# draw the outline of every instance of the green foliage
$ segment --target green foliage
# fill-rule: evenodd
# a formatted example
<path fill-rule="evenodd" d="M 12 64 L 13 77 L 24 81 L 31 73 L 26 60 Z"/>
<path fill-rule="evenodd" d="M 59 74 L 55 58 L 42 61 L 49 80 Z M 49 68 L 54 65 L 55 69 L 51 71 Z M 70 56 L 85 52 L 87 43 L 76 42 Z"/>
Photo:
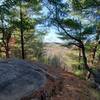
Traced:
<path fill-rule="evenodd" d="M 88 41 L 85 45 L 86 51 L 89 52 L 90 52 L 92 47 L 93 47 L 93 44 L 89 42 Z"/>
<path fill-rule="evenodd" d="M 82 5 L 80 1 L 81 1 L 83 0 L 78 1 L 80 0 L 72 0 L 73 9 L 76 10 L 82 10 Z"/>
<path fill-rule="evenodd" d="M 84 3 L 85 8 L 95 7 L 100 6 L 100 1 L 98 0 L 85 0 Z"/>
<path fill-rule="evenodd" d="M 72 0 L 73 9 L 77 11 L 83 11 L 81 10 L 89 8 L 94 7 L 99 7 L 100 5 L 100 1 L 98 0 Z"/>
<path fill-rule="evenodd" d="M 88 27 L 85 27 L 83 32 L 80 34 L 85 35 L 91 35 L 92 34 L 93 36 L 94 32 L 94 27 L 92 26 Z"/>
<path fill-rule="evenodd" d="M 63 21 L 63 23 L 65 26 L 66 27 L 73 28 L 71 29 L 76 29 L 76 30 L 81 28 L 80 22 L 79 24 L 76 20 L 72 19 L 67 19 Z"/>
<path fill-rule="evenodd" d="M 38 13 L 40 16 L 41 5 L 39 0 L 8 0 L 4 0 L 0 6 L 0 37 L 1 41 L 0 43 L 1 49 L 4 45 L 3 43 L 7 41 L 9 38 L 8 44 L 10 44 L 10 38 L 14 38 L 15 42 L 13 46 L 7 45 L 9 46 L 10 54 L 11 57 L 20 57 L 21 55 L 21 37 L 20 32 L 22 29 L 23 33 L 23 37 L 25 49 L 25 53 L 26 57 L 30 59 L 33 58 L 40 59 L 42 57 L 43 43 L 43 37 L 45 34 L 41 31 L 42 32 L 38 32 L 36 29 L 36 25 L 40 23 L 40 19 L 42 22 L 42 19 L 38 18 Z M 37 17 L 32 17 L 35 16 Z M 3 38 L 3 42 L 2 40 Z M 31 58 L 30 57 L 31 54 Z"/>

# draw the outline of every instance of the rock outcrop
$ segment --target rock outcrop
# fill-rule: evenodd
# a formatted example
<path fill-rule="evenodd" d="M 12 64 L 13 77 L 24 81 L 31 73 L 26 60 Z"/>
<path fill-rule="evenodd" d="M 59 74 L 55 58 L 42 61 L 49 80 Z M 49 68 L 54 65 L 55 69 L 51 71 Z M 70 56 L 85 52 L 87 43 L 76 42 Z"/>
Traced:
<path fill-rule="evenodd" d="M 46 77 L 44 73 L 41 71 L 37 71 L 40 70 L 39 67 L 33 64 L 27 62 L 23 60 L 13 59 L 7 59 L 9 60 L 4 60 L 0 61 L 0 100 L 20 100 L 21 97 L 28 95 L 35 91 L 44 85 L 46 81 Z"/>

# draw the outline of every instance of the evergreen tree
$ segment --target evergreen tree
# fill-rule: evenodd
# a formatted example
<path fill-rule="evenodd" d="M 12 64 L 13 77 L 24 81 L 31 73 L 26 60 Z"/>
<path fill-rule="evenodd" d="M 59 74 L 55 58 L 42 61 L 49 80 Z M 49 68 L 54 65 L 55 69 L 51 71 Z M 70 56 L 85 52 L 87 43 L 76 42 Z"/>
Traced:
<path fill-rule="evenodd" d="M 72 45 L 73 44 L 79 47 L 80 49 L 81 47 L 82 53 L 84 64 L 85 69 L 87 70 L 94 75 L 94 73 L 89 66 L 87 61 L 86 52 L 85 43 L 89 41 L 90 41 L 91 37 L 94 33 L 95 36 L 95 28 L 94 26 L 96 25 L 93 25 L 93 21 L 90 21 L 88 17 L 87 19 L 85 16 L 78 15 L 81 14 L 85 12 L 86 13 L 84 10 L 88 6 L 83 6 L 84 3 L 83 0 L 81 1 L 76 0 L 72 0 L 72 2 L 66 1 L 65 2 L 62 0 L 46 0 L 47 2 L 47 3 L 46 5 L 44 1 L 44 3 L 46 6 L 48 10 L 48 12 L 50 16 L 48 16 L 50 24 L 57 27 L 60 32 L 60 35 L 62 35 L 62 39 L 71 40 L 69 41 Z M 86 18 L 90 23 L 89 22 L 86 26 L 84 23 L 81 22 L 84 22 L 83 18 Z M 72 12 L 75 11 L 75 13 Z M 81 17 L 78 17 L 79 16 Z"/>

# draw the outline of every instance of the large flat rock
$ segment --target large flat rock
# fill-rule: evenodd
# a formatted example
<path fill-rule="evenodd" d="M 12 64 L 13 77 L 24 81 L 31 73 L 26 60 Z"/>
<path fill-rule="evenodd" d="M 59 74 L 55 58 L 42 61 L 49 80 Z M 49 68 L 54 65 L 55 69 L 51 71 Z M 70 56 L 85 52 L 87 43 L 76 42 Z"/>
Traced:
<path fill-rule="evenodd" d="M 13 59 L 7 59 L 9 60 L 4 60 L 0 61 L 0 100 L 20 100 L 20 98 L 26 95 L 29 95 L 30 94 L 44 85 L 46 81 L 46 78 L 44 74 L 35 70 L 36 69 L 38 69 L 38 66 L 36 66 L 33 64 L 31 64 L 23 60 Z"/>

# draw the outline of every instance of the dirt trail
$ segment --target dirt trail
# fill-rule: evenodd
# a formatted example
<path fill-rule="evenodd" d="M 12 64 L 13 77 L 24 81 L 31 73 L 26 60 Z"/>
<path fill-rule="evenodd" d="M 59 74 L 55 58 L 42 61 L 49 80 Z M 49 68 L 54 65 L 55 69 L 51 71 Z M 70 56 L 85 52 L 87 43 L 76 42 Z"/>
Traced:
<path fill-rule="evenodd" d="M 53 96 L 51 100 L 97 100 L 93 95 L 92 97 L 91 91 L 89 89 L 89 84 L 85 81 L 81 80 L 78 78 L 73 74 L 69 72 L 61 70 L 62 69 L 58 69 L 56 70 L 52 70 L 55 72 L 52 72 L 57 74 L 55 75 L 59 74 L 59 76 L 63 78 L 63 85 L 61 91 L 57 92 L 57 95 Z"/>
<path fill-rule="evenodd" d="M 34 94 L 26 99 L 21 99 L 24 100 L 97 100 L 91 93 L 89 85 L 86 81 L 82 80 L 81 80 L 73 74 L 69 72 L 65 71 L 60 68 L 56 68 L 56 69 L 51 66 L 42 65 L 41 67 L 45 66 L 44 67 L 43 69 L 44 69 L 49 73 L 54 76 L 58 77 L 58 79 L 54 80 L 52 80 L 48 78 L 48 81 L 43 88 L 42 88 L 38 91 L 34 93 L 32 93 Z M 41 65 L 39 62 L 38 65 Z"/>

